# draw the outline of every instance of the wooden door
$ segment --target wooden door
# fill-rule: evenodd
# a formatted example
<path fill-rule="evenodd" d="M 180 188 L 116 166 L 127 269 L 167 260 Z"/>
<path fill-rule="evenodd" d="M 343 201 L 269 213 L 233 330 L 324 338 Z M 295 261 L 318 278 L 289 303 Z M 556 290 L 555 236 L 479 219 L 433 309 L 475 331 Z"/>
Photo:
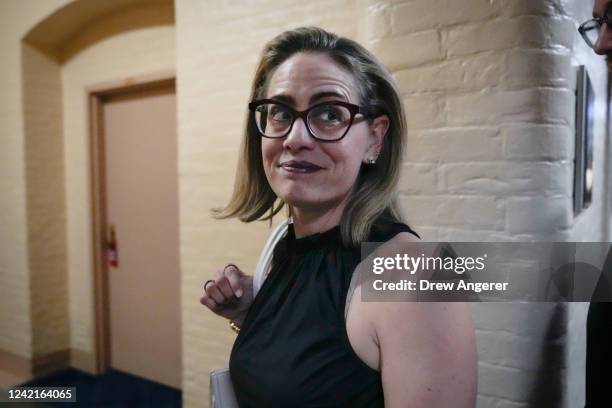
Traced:
<path fill-rule="evenodd" d="M 102 119 L 104 137 L 106 216 L 108 227 L 113 226 L 116 233 L 118 267 L 108 267 L 108 294 L 110 337 L 110 367 L 177 388 L 181 388 L 180 279 L 178 249 L 178 202 L 177 169 L 176 101 L 174 86 L 120 94 L 103 98 Z"/>

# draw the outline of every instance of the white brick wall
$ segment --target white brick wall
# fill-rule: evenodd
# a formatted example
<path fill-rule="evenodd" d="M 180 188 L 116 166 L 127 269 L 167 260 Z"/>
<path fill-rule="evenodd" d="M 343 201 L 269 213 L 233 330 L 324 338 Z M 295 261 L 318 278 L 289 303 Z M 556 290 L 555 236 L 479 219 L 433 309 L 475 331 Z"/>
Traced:
<path fill-rule="evenodd" d="M 580 1 L 543 0 L 487 1 L 414 0 L 404 1 L 371 2 L 372 20 L 365 35 L 370 45 L 393 71 L 404 95 L 410 130 L 408 151 L 402 181 L 402 202 L 409 219 L 426 239 L 470 240 L 544 240 L 569 239 L 576 236 L 568 231 L 576 228 L 572 213 L 574 80 L 572 49 L 578 38 L 575 19 L 568 16 L 568 8 L 574 8 L 587 17 L 591 5 Z M 494 305 L 473 305 L 480 354 L 479 407 L 560 406 L 566 394 L 566 319 L 577 314 L 564 306 L 498 304 Z M 589 217 L 591 230 L 598 224 L 599 202 Z M 585 226 L 583 238 L 599 239 L 598 227 L 589 234 Z M 572 319 L 569 326 L 580 330 L 581 322 Z M 579 369 L 570 379 L 579 382 Z"/>

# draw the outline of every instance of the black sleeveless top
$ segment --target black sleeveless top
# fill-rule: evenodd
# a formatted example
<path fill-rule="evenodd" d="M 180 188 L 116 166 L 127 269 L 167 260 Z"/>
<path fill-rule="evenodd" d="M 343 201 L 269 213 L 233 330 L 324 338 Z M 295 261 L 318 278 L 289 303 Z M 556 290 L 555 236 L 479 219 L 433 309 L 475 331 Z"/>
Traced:
<path fill-rule="evenodd" d="M 355 353 L 350 344 L 346 330 L 344 312 L 346 298 L 353 271 L 360 261 L 360 247 L 343 247 L 339 225 L 325 232 L 296 239 L 290 223 L 287 235 L 279 241 L 273 252 L 272 269 L 247 313 L 230 355 L 230 374 L 240 407 L 384 407 L 384 400 L 380 373 L 366 365 Z M 400 232 L 410 232 L 419 237 L 406 224 L 392 223 L 383 228 L 374 228 L 367 241 L 385 242 Z"/>

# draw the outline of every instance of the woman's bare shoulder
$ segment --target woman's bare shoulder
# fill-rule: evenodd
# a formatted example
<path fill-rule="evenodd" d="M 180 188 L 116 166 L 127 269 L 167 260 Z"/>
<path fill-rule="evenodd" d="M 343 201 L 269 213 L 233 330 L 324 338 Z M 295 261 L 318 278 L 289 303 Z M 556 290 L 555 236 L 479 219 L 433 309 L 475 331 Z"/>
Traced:
<path fill-rule="evenodd" d="M 407 274 L 403 269 L 386 270 L 377 275 L 373 271 L 371 260 L 377 257 L 394 258 L 399 254 L 426 251 L 432 247 L 408 232 L 401 232 L 382 244 L 360 264 L 362 279 L 356 293 L 361 294 L 366 290 L 377 297 L 368 301 L 362 296 L 357 296 L 356 307 L 377 349 L 378 358 L 374 359 L 382 374 L 386 402 L 391 406 L 401 406 L 402 401 L 421 401 L 421 406 L 447 406 L 468 407 L 474 405 L 477 373 L 477 365 L 475 333 L 469 305 L 461 302 L 419 302 L 409 297 L 400 301 L 392 301 L 388 295 L 372 292 L 370 287 L 376 279 L 389 280 L 390 274 Z"/>
<path fill-rule="evenodd" d="M 406 231 L 402 231 L 397 233 L 388 240 L 382 243 L 375 251 L 375 256 L 388 256 L 392 255 L 397 252 L 405 249 L 411 245 L 415 243 L 423 242 L 419 238 L 412 233 Z"/>
<path fill-rule="evenodd" d="M 391 406 L 399 406 L 406 401 L 420 401 L 416 406 L 439 407 L 474 407 L 477 385 L 477 357 L 475 333 L 468 304 L 458 302 L 445 303 L 439 302 L 387 302 L 383 304 L 374 305 L 370 311 L 379 317 L 374 323 L 377 342 L 379 346 L 381 370 L 385 392 L 385 400 Z"/>
<path fill-rule="evenodd" d="M 412 233 L 403 231 L 405 232 L 400 232 L 390 239 L 390 240 L 386 242 L 393 245 L 399 245 L 412 242 L 421 242 L 421 239 L 420 239 Z"/>

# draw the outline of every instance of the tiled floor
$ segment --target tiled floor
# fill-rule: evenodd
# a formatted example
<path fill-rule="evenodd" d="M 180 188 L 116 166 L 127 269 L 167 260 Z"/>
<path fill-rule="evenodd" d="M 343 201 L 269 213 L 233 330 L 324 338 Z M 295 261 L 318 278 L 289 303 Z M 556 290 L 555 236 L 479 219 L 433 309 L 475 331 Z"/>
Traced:
<path fill-rule="evenodd" d="M 75 369 L 67 369 L 53 375 L 20 385 L 36 387 L 49 386 L 76 386 L 77 403 L 54 403 L 36 404 L 37 407 L 89 407 L 112 408 L 143 408 L 147 407 L 156 408 L 170 408 L 181 407 L 182 401 L 182 391 L 141 378 L 112 370 L 101 376 L 94 376 Z M 21 403 L 12 405 L 18 408 L 26 408 L 26 404 Z"/>

